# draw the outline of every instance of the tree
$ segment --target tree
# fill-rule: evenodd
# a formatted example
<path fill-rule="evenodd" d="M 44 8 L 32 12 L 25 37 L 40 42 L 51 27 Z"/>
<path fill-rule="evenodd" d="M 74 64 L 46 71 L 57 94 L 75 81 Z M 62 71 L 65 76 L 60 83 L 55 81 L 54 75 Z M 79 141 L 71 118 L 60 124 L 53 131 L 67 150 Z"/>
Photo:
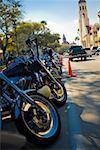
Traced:
<path fill-rule="evenodd" d="M 21 9 L 20 1 L 16 0 L 5 0 L 7 1 L 2 2 L 4 1 L 0 2 L 0 32 L 4 34 L 5 35 L 4 40 L 5 41 L 3 47 L 2 46 L 3 52 L 3 54 L 4 56 L 7 49 L 9 43 L 10 33 L 10 32 L 14 26 L 18 21 L 21 15 L 21 12 L 20 7 Z"/>
<path fill-rule="evenodd" d="M 47 22 L 43 20 L 44 21 L 39 22 L 43 25 L 46 26 L 47 24 Z"/>
<path fill-rule="evenodd" d="M 67 43 L 65 35 L 63 33 L 63 43 L 66 44 Z"/>
<path fill-rule="evenodd" d="M 59 47 L 60 44 L 59 43 L 60 35 L 58 34 L 51 34 L 50 30 L 46 27 L 44 25 L 44 28 L 42 23 L 41 25 L 41 22 L 22 22 L 18 23 L 16 30 L 17 35 L 18 37 L 17 41 L 18 51 L 28 48 L 26 46 L 25 40 L 26 41 L 32 32 L 34 31 L 35 34 L 38 40 L 38 44 L 41 48 L 46 47 L 50 47 L 54 48 Z M 11 36 L 10 36 L 9 40 L 9 44 L 7 48 L 7 49 L 9 52 L 13 50 L 17 50 L 15 49 L 16 45 L 15 36 L 13 36 L 14 32 L 14 30 L 12 30 L 11 32 L 10 30 L 10 35 L 13 35 Z"/>
<path fill-rule="evenodd" d="M 79 40 L 79 37 L 77 35 L 75 38 L 75 41 Z"/>

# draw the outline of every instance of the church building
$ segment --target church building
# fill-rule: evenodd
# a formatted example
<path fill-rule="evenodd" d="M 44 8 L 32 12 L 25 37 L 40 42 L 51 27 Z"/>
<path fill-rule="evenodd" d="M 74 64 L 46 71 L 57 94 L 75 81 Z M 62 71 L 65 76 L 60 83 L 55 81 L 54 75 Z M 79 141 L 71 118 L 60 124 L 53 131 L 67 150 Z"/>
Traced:
<path fill-rule="evenodd" d="M 100 46 L 100 23 L 97 23 L 93 25 L 90 25 L 89 19 L 88 17 L 88 13 L 87 9 L 86 0 L 79 0 L 78 5 L 79 3 L 79 25 L 80 37 L 80 41 L 83 47 L 89 47 L 96 46 Z"/>

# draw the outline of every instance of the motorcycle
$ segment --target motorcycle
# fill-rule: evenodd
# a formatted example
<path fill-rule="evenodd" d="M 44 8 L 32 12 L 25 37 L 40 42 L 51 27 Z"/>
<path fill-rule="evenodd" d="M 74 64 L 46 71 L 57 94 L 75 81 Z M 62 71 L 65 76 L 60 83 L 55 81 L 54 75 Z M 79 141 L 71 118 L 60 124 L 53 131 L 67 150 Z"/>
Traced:
<path fill-rule="evenodd" d="M 48 48 L 47 48 L 43 50 L 44 52 L 43 51 L 42 62 L 43 62 L 45 66 L 56 79 L 61 80 L 62 78 L 62 64 L 60 63 L 60 59 L 57 53 L 55 53 L 52 49 Z M 50 49 L 52 52 L 52 58 L 50 59 L 49 53 Z"/>
<path fill-rule="evenodd" d="M 0 126 L 2 130 L 3 120 L 3 113 L 8 110 L 14 120 L 16 126 L 19 132 L 25 136 L 28 141 L 33 142 L 39 143 L 44 145 L 53 141 L 59 136 L 61 127 L 61 124 L 59 115 L 55 107 L 47 98 L 40 94 L 35 90 L 33 89 L 22 90 L 19 85 L 20 79 L 23 83 L 22 78 L 19 78 L 20 73 L 21 73 L 25 82 L 25 80 L 23 75 L 25 75 L 25 70 L 20 68 L 20 72 L 17 72 L 15 72 L 14 67 L 13 65 L 12 69 L 13 75 L 12 79 L 9 75 L 10 74 L 9 69 L 4 69 L 4 70 L 0 72 Z M 22 61 L 20 67 L 24 68 L 26 67 L 26 63 L 25 65 Z M 17 80 L 17 84 L 14 83 L 16 83 L 15 79 Z"/>
<path fill-rule="evenodd" d="M 18 75 L 20 76 L 24 73 L 24 78 L 30 77 L 29 78 L 25 80 L 27 80 L 27 84 L 22 85 L 22 87 L 24 90 L 29 89 L 33 89 L 33 88 L 37 90 L 41 88 L 46 85 L 50 88 L 50 92 L 51 92 L 49 99 L 50 99 L 56 104 L 59 106 L 60 106 L 64 105 L 67 99 L 67 92 L 64 86 L 60 80 L 55 79 L 48 69 L 45 66 L 39 58 L 39 54 L 38 47 L 37 39 L 33 34 L 30 39 L 29 37 L 28 40 L 26 42 L 29 48 L 25 57 L 19 58 L 16 60 L 20 60 L 19 59 L 24 62 L 23 63 L 23 64 L 27 64 L 27 72 L 25 69 L 23 70 L 24 66 L 23 68 L 22 64 L 17 61 L 16 61 L 10 65 L 8 69 L 9 75 L 9 76 L 13 76 L 14 74 L 14 72 Z M 34 48 L 33 50 L 32 45 L 33 43 Z M 20 72 L 22 69 L 23 71 L 22 71 L 20 75 Z M 15 70 L 16 71 L 11 71 L 15 69 Z M 6 71 L 7 71 L 6 69 L 5 73 L 6 75 Z M 25 72 L 26 72 L 28 73 L 25 74 Z"/>
<path fill-rule="evenodd" d="M 38 42 L 37 38 L 34 34 L 30 36 L 32 37 L 27 39 L 29 40 L 26 41 L 26 45 L 27 44 L 32 55 L 30 61 L 30 66 L 31 70 L 37 74 L 38 78 L 38 82 L 35 83 L 39 85 L 36 86 L 40 85 L 41 87 L 45 85 L 48 85 L 50 87 L 51 93 L 51 98 L 53 98 L 55 104 L 58 104 L 56 105 L 61 106 L 65 104 L 67 99 L 67 91 L 65 87 L 62 82 L 58 79 L 54 78 L 52 74 L 50 72 L 45 66 L 42 62 L 39 56 L 39 53 Z M 33 50 L 32 45 L 33 44 L 35 48 Z"/>

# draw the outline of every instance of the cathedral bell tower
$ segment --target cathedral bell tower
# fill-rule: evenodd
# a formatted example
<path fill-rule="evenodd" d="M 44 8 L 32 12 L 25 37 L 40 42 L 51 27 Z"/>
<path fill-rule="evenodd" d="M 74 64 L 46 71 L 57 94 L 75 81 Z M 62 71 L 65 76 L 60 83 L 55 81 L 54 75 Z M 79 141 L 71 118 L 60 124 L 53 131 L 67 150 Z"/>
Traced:
<path fill-rule="evenodd" d="M 80 40 L 83 47 L 90 47 L 90 41 L 89 26 L 89 18 L 88 17 L 86 4 L 86 0 L 79 0 L 78 5 L 79 3 L 79 24 L 80 36 Z"/>

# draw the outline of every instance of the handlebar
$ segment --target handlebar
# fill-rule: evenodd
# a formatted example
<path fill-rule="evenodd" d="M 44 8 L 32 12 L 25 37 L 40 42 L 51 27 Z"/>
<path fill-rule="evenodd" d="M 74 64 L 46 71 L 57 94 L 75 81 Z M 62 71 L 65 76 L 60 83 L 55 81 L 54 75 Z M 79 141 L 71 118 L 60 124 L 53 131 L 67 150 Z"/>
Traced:
<path fill-rule="evenodd" d="M 38 44 L 37 37 L 41 34 L 36 34 L 33 32 L 32 32 L 28 39 L 27 38 L 26 43 L 29 47 L 31 51 L 33 56 L 34 56 L 34 53 L 32 48 L 32 44 L 36 46 L 37 53 L 37 57 L 39 60 L 39 53 L 38 48 Z"/>
<path fill-rule="evenodd" d="M 30 35 L 26 41 L 27 46 L 28 45 L 32 44 L 33 40 L 35 43 L 36 45 L 36 40 L 39 36 L 43 36 L 43 33 L 41 31 L 37 33 L 36 33 L 33 31 Z"/>

